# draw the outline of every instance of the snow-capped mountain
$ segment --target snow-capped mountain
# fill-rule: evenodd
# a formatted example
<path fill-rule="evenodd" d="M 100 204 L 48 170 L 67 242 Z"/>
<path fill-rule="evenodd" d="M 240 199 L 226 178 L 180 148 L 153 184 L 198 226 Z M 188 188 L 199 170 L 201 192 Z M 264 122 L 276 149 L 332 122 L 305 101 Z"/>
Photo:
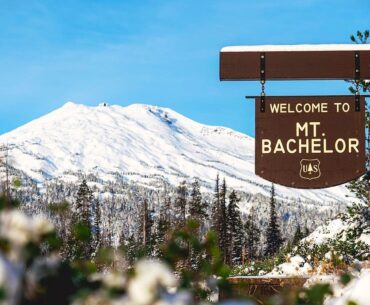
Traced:
<path fill-rule="evenodd" d="M 254 194 L 260 193 L 267 196 L 271 184 L 254 174 L 254 138 L 228 128 L 203 125 L 181 115 L 170 109 L 147 105 L 135 104 L 125 107 L 100 105 L 96 107 L 90 107 L 69 102 L 62 107 L 46 115 L 8 133 L 0 136 L 0 143 L 7 144 L 12 162 L 12 166 L 41 183 L 50 178 L 58 178 L 66 180 L 76 179 L 76 173 L 81 172 L 85 174 L 92 173 L 104 181 L 112 180 L 118 175 L 128 180 L 132 180 L 148 184 L 154 180 L 164 179 L 174 185 L 185 179 L 190 181 L 194 177 L 199 177 L 206 188 L 212 189 L 217 173 L 226 178 L 229 186 L 235 189 Z M 344 186 L 320 190 L 300 190 L 277 186 L 277 194 L 282 197 L 297 198 L 318 201 L 347 201 L 349 193 Z"/>

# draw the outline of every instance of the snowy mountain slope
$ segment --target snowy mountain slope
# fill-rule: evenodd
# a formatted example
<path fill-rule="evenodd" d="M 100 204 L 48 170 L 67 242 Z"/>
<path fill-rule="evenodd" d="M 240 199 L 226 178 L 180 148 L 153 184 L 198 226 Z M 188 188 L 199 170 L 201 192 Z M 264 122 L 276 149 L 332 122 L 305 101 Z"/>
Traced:
<path fill-rule="evenodd" d="M 0 136 L 0 142 L 9 146 L 9 153 L 13 160 L 13 166 L 32 178 L 41 182 L 49 178 L 73 179 L 77 172 L 92 173 L 107 181 L 119 175 L 125 179 L 147 182 L 158 179 L 164 179 L 175 185 L 182 180 L 200 177 L 205 187 L 212 188 L 217 173 L 226 178 L 229 185 L 233 188 L 256 194 L 268 195 L 270 183 L 254 174 L 254 139 L 248 136 L 224 127 L 206 126 L 191 120 L 169 109 L 146 105 L 134 104 L 126 107 L 116 106 L 104 106 L 90 107 L 69 102 L 57 110 L 8 133 Z M 298 190 L 277 186 L 277 193 L 279 197 L 295 198 L 318 201 L 348 201 L 346 188 L 342 186 L 321 190 Z"/>

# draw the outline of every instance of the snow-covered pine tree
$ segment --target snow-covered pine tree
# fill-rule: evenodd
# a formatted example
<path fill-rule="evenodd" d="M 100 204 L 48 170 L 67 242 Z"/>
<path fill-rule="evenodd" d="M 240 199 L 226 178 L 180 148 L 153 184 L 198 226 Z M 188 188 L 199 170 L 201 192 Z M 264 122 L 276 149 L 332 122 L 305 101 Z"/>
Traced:
<path fill-rule="evenodd" d="M 214 232 L 218 233 L 220 230 L 219 224 L 220 204 L 220 191 L 219 178 L 219 174 L 217 174 L 215 182 L 215 185 L 213 198 L 211 216 L 211 227 Z"/>
<path fill-rule="evenodd" d="M 71 235 L 71 229 L 72 215 L 73 211 L 72 211 L 70 203 L 65 200 L 63 202 L 57 203 L 52 203 L 40 202 L 46 206 L 47 206 L 47 213 L 49 218 L 52 219 L 59 237 L 60 237 L 62 243 L 61 248 L 61 253 L 62 257 L 65 257 L 69 251 L 69 247 L 70 247 L 69 243 Z M 37 211 L 41 210 L 39 206 Z M 34 213 L 36 211 L 31 211 Z"/>
<path fill-rule="evenodd" d="M 258 257 L 259 244 L 261 235 L 261 233 L 258 227 L 255 222 L 256 213 L 254 208 L 252 208 L 250 212 L 244 225 L 245 231 L 245 254 L 249 261 Z"/>
<path fill-rule="evenodd" d="M 292 243 L 293 246 L 298 244 L 301 240 L 302 239 L 304 238 L 304 234 L 301 229 L 301 226 L 298 224 L 293 238 Z"/>
<path fill-rule="evenodd" d="M 74 217 L 76 217 L 78 222 L 82 223 L 88 227 L 91 232 L 91 224 L 90 220 L 91 216 L 91 205 L 93 198 L 92 192 L 91 191 L 87 184 L 86 180 L 84 179 L 80 185 L 78 190 L 77 195 L 75 206 Z"/>
<path fill-rule="evenodd" d="M 194 231 L 197 239 L 201 241 L 203 238 L 202 233 L 202 229 L 207 218 L 207 214 L 206 207 L 202 199 L 202 195 L 200 191 L 200 185 L 198 179 L 195 179 L 192 184 L 192 187 L 190 195 L 189 206 L 189 218 L 196 221 L 199 225 Z M 199 264 L 202 253 L 201 253 L 195 249 L 189 249 L 190 253 L 189 252 L 190 264 L 193 269 L 197 269 Z"/>
<path fill-rule="evenodd" d="M 68 239 L 68 243 L 66 251 L 66 257 L 72 260 L 77 259 L 90 259 L 94 249 L 92 236 L 91 213 L 91 204 L 93 199 L 93 195 L 90 189 L 87 184 L 85 178 L 80 185 L 78 190 L 73 212 L 72 213 L 72 219 L 71 224 L 73 227 L 70 231 L 70 235 Z"/>
<path fill-rule="evenodd" d="M 137 258 L 139 252 L 140 247 L 135 239 L 133 235 L 130 235 L 124 243 L 123 248 L 125 251 L 126 257 L 131 264 L 134 263 Z"/>
<path fill-rule="evenodd" d="M 226 259 L 226 238 L 227 228 L 226 205 L 226 196 L 227 188 L 225 178 L 223 181 L 222 185 L 220 186 L 219 174 L 217 174 L 215 184 L 213 203 L 212 208 L 211 227 L 213 231 L 217 233 L 218 239 L 218 245 L 222 255 L 224 262 Z"/>
<path fill-rule="evenodd" d="M 206 207 L 202 199 L 202 193 L 201 195 L 199 180 L 197 179 L 196 178 L 192 184 L 192 189 L 190 194 L 189 207 L 189 216 L 190 218 L 198 221 L 199 223 L 203 221 L 207 218 L 207 214 Z"/>
<path fill-rule="evenodd" d="M 226 181 L 224 177 L 220 190 L 220 205 L 218 217 L 218 224 L 219 230 L 218 234 L 219 238 L 219 244 L 220 250 L 224 259 L 224 262 L 226 262 L 227 252 L 226 244 L 227 244 L 227 221 L 226 200 L 226 196 L 227 190 Z"/>
<path fill-rule="evenodd" d="M 10 195 L 11 197 L 10 191 L 10 187 L 9 168 L 9 147 L 6 145 L 1 145 L 0 148 L 0 167 L 3 167 L 5 172 L 5 176 L 1 186 L 2 190 L 1 191 L 5 197 L 4 196 L 6 204 L 11 201 L 10 200 Z"/>
<path fill-rule="evenodd" d="M 161 257 L 162 255 L 161 247 L 165 242 L 167 239 L 169 232 L 171 228 L 171 200 L 166 191 L 163 199 L 165 203 L 160 206 L 159 215 L 159 217 L 157 217 L 155 227 L 156 230 L 153 242 L 154 251 L 154 255 L 157 256 Z"/>
<path fill-rule="evenodd" d="M 303 232 L 303 238 L 308 236 L 309 234 L 310 236 L 310 231 L 307 225 L 306 223 L 306 225 Z"/>
<path fill-rule="evenodd" d="M 173 216 L 173 212 L 172 201 L 170 196 L 168 192 L 167 185 L 165 185 L 163 198 L 164 206 L 163 204 L 162 214 L 165 218 L 169 226 L 168 228 L 170 228 L 171 220 L 172 222 Z"/>
<path fill-rule="evenodd" d="M 179 185 L 176 190 L 176 196 L 174 206 L 175 204 L 175 208 L 176 226 L 179 228 L 184 227 L 186 222 L 186 217 L 187 201 L 188 191 L 186 183 L 186 181 L 182 181 Z"/>
<path fill-rule="evenodd" d="M 232 191 L 229 196 L 229 204 L 227 210 L 227 231 L 225 243 L 227 250 L 226 249 L 227 257 L 227 263 L 232 266 L 236 265 L 241 264 L 242 260 L 242 255 L 243 243 L 244 239 L 243 237 L 244 233 L 243 226 L 241 218 L 241 214 L 237 205 L 240 200 L 237 196 L 235 191 Z"/>
<path fill-rule="evenodd" d="M 274 184 L 272 184 L 270 198 L 270 217 L 267 230 L 266 233 L 266 240 L 267 242 L 265 252 L 265 256 L 271 256 L 277 253 L 283 243 L 283 241 L 280 230 L 280 225 L 277 218 L 276 209 L 275 189 Z"/>
<path fill-rule="evenodd" d="M 142 205 L 142 209 L 140 219 L 140 240 L 142 241 L 142 245 L 146 252 L 149 254 L 151 253 L 152 239 L 153 214 L 151 210 L 149 209 L 148 204 L 148 200 L 145 198 Z"/>
<path fill-rule="evenodd" d="M 166 235 L 169 229 L 169 224 L 163 216 L 164 215 L 160 215 L 157 221 L 156 226 L 156 230 L 155 234 L 153 238 L 153 255 L 156 257 L 162 257 L 162 254 L 161 247 L 164 243 L 166 240 Z"/>
<path fill-rule="evenodd" d="M 102 208 L 105 221 L 106 225 L 101 229 L 103 229 L 101 233 L 102 237 L 102 245 L 105 247 L 110 247 L 112 246 L 113 238 L 113 225 L 115 217 L 116 217 L 115 208 L 116 203 L 114 194 L 112 194 L 112 197 L 104 199 L 103 204 L 101 207 Z"/>
<path fill-rule="evenodd" d="M 94 215 L 93 228 L 94 244 L 95 252 L 97 252 L 102 245 L 101 223 L 102 219 L 101 218 L 101 210 L 100 201 L 97 199 L 94 204 L 94 211 L 93 209 Z"/>

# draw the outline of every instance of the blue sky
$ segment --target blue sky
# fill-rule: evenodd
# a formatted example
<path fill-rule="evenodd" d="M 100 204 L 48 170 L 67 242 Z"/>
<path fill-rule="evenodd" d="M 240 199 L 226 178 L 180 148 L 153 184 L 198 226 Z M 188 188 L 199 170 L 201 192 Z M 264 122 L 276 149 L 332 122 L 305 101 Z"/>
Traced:
<path fill-rule="evenodd" d="M 220 47 L 231 45 L 325 43 L 350 43 L 349 36 L 356 31 L 370 28 L 369 16 L 370 4 L 368 0 L 343 1 L 339 0 L 252 1 L 248 0 L 175 1 L 171 0 L 136 1 L 110 0 L 101 1 L 87 0 L 42 1 L 30 0 L 0 0 L 0 68 L 0 134 L 10 130 L 57 108 L 69 101 L 91 105 L 104 101 L 113 104 L 127 105 L 133 103 L 143 103 L 169 107 L 199 122 L 215 125 L 224 125 L 254 136 L 254 120 L 253 103 L 244 99 L 245 95 L 259 94 L 259 84 L 254 82 L 220 82 L 218 76 Z M 347 85 L 343 82 L 317 82 L 267 82 L 267 93 L 279 95 L 310 94 L 347 94 Z"/>

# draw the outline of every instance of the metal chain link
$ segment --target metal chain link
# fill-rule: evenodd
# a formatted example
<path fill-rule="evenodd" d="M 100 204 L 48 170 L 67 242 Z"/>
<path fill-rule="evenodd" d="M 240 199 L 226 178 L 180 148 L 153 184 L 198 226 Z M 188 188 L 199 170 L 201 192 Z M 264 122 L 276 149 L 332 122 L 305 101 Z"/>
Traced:
<path fill-rule="evenodd" d="M 265 80 L 262 80 L 260 81 L 261 85 L 261 96 L 265 96 Z"/>
<path fill-rule="evenodd" d="M 366 111 L 365 120 L 365 128 L 367 129 L 366 148 L 366 167 L 367 171 L 370 171 L 370 125 L 369 127 L 370 114 L 368 106 L 366 100 L 365 101 L 365 107 Z"/>
<path fill-rule="evenodd" d="M 359 95 L 360 93 L 359 94 L 360 80 L 358 79 L 355 80 L 356 88 L 355 95 Z"/>

